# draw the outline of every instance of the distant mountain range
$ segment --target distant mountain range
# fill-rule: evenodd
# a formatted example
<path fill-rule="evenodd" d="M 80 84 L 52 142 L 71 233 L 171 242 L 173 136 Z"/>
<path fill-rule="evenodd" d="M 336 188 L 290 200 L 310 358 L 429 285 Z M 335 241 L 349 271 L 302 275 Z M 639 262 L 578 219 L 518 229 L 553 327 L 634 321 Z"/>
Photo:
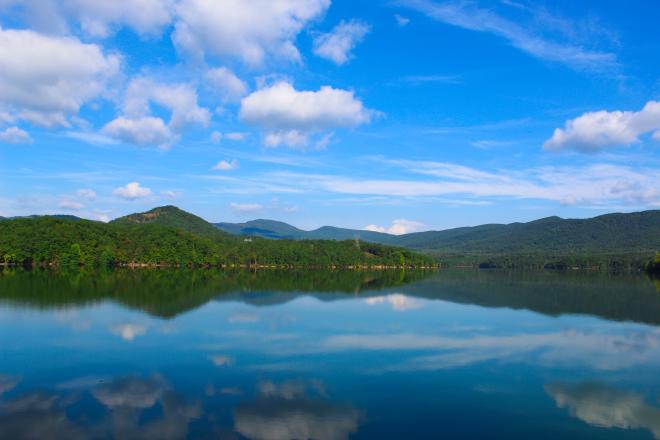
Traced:
<path fill-rule="evenodd" d="M 273 239 L 323 239 L 338 240 L 355 239 L 428 251 L 440 251 L 448 253 L 500 254 L 505 253 L 538 253 L 547 252 L 567 254 L 580 253 L 653 252 L 660 249 L 660 209 L 640 212 L 623 214 L 609 214 L 587 219 L 563 219 L 559 217 L 550 217 L 526 223 L 494 224 L 397 235 L 368 231 L 339 228 L 327 226 L 310 231 L 305 231 L 282 222 L 261 219 L 243 223 L 215 223 L 216 227 L 230 234 L 267 237 Z"/>

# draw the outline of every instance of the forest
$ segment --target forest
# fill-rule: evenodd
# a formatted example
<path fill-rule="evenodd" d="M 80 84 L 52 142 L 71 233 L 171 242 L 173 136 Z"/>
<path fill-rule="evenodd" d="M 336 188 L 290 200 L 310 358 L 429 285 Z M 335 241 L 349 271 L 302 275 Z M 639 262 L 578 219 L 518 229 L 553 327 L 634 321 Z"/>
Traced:
<path fill-rule="evenodd" d="M 180 227 L 149 223 L 126 223 L 120 222 L 108 224 L 87 220 L 42 216 L 26 218 L 7 219 L 0 221 L 0 264 L 30 266 L 86 266 L 101 267 L 124 266 L 164 266 L 179 267 L 217 266 L 234 267 L 238 266 L 317 267 L 429 267 L 435 265 L 435 261 L 430 257 L 406 249 L 352 240 L 342 241 L 308 240 L 299 241 L 236 237 L 213 229 L 203 233 L 195 233 Z"/>

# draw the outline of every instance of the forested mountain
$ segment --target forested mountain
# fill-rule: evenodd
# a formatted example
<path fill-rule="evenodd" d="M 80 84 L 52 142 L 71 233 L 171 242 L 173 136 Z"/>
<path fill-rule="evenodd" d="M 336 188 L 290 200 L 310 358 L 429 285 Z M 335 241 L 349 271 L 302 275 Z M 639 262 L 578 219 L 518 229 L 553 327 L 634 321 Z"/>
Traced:
<path fill-rule="evenodd" d="M 221 223 L 215 225 L 221 229 L 233 234 L 264 236 L 269 238 L 318 239 L 335 239 L 342 240 L 357 237 L 362 240 L 386 244 L 391 244 L 419 250 L 437 250 L 457 252 L 473 252 L 482 253 L 505 252 L 617 252 L 623 249 L 631 251 L 660 249 L 660 209 L 626 214 L 608 214 L 588 219 L 563 219 L 559 217 L 550 217 L 526 223 L 494 224 L 457 228 L 440 231 L 430 231 L 406 234 L 400 236 L 369 231 L 338 228 L 327 226 L 311 231 L 301 230 L 285 223 L 268 220 L 258 220 L 241 224 Z"/>
<path fill-rule="evenodd" d="M 526 223 L 514 223 L 506 225 L 496 224 L 446 230 L 415 233 L 400 236 L 391 243 L 415 249 L 441 249 L 446 251 L 491 253 L 496 252 L 591 252 L 654 251 L 660 248 L 660 209 L 626 214 L 608 214 L 588 219 L 564 219 L 557 217 L 550 217 Z"/>
<path fill-rule="evenodd" d="M 0 222 L 0 263 L 36 266 L 40 265 L 91 266 L 141 265 L 162 266 L 199 266 L 204 265 L 225 266 L 347 267 L 352 266 L 368 267 L 385 266 L 409 267 L 434 265 L 432 258 L 405 249 L 364 242 L 348 241 L 311 240 L 307 241 L 252 239 L 248 240 L 220 232 L 200 218 L 173 207 L 163 207 L 141 214 L 131 215 L 109 224 L 81 219 L 76 221 L 48 216 L 11 219 Z"/>
<path fill-rule="evenodd" d="M 397 236 L 383 233 L 337 228 L 327 226 L 311 231 L 304 231 L 283 223 L 264 220 L 259 220 L 256 228 L 252 222 L 241 224 L 223 224 L 219 227 L 227 232 L 281 239 L 287 230 L 287 238 L 299 239 L 312 238 L 339 240 L 357 237 L 361 240 L 403 247 L 424 252 L 448 264 L 460 264 L 519 267 L 524 266 L 545 267 L 592 266 L 625 266 L 642 267 L 648 263 L 660 246 L 660 209 L 626 214 L 608 214 L 588 219 L 563 219 L 559 217 L 550 217 L 526 223 L 494 224 L 406 234 Z"/>
<path fill-rule="evenodd" d="M 197 216 L 182 210 L 175 206 L 169 205 L 168 206 L 158 207 L 146 212 L 132 214 L 118 218 L 110 222 L 112 224 L 122 225 L 141 224 L 149 224 L 172 227 L 196 234 L 209 235 L 213 236 L 218 235 L 219 230 L 215 227 L 203 219 Z"/>
<path fill-rule="evenodd" d="M 221 230 L 236 235 L 256 236 L 274 239 L 293 239 L 297 240 L 308 239 L 339 240 L 351 240 L 356 239 L 377 243 L 387 244 L 396 240 L 397 236 L 376 232 L 326 226 L 310 231 L 305 231 L 283 222 L 272 220 L 259 219 L 241 223 L 215 223 L 214 225 Z"/>

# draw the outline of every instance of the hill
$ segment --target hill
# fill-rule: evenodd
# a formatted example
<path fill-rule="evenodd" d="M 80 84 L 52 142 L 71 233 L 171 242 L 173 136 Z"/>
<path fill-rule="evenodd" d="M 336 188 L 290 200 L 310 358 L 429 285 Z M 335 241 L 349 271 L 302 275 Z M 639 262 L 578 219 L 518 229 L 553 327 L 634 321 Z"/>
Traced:
<path fill-rule="evenodd" d="M 77 221 L 46 216 L 29 218 L 8 219 L 0 222 L 0 265 L 57 266 L 218 266 L 228 267 L 245 266 L 294 267 L 423 267 L 435 265 L 432 258 L 401 248 L 364 242 L 317 240 L 271 240 L 260 238 L 249 240 L 222 233 L 200 218 L 174 207 L 167 206 L 142 213 L 129 215 L 109 224 L 81 219 Z"/>
<path fill-rule="evenodd" d="M 215 223 L 214 225 L 221 230 L 230 234 L 262 237 L 274 239 L 287 239 L 302 240 L 306 239 L 327 240 L 350 240 L 359 239 L 365 241 L 376 243 L 387 244 L 395 240 L 396 236 L 389 234 L 363 230 L 359 230 L 326 226 L 310 231 L 303 230 L 283 222 L 272 220 L 259 219 L 243 223 Z"/>
<path fill-rule="evenodd" d="M 168 206 L 158 207 L 146 212 L 132 214 L 118 218 L 110 222 L 111 224 L 122 225 L 140 224 L 143 225 L 150 224 L 171 227 L 179 229 L 195 234 L 208 235 L 212 236 L 219 235 L 219 230 L 215 227 L 203 219 L 197 216 L 182 210 L 175 206 L 169 205 Z"/>
<path fill-rule="evenodd" d="M 234 235 L 258 236 L 267 238 L 278 239 L 306 239 L 308 232 L 297 228 L 284 222 L 264 219 L 258 219 L 243 223 L 215 223 L 214 226 L 221 230 Z"/>

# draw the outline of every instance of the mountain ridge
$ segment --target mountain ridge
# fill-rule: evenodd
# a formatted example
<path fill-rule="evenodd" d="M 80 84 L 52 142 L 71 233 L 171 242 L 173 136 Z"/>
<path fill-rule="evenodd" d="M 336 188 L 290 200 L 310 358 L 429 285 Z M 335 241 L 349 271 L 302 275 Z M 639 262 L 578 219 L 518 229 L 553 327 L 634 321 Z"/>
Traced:
<path fill-rule="evenodd" d="M 561 253 L 592 252 L 649 251 L 660 249 L 660 210 L 649 210 L 630 213 L 611 213 L 585 219 L 565 219 L 554 215 L 526 222 L 517 222 L 506 224 L 495 223 L 435 231 L 427 231 L 398 235 L 361 230 L 324 226 L 310 231 L 306 231 L 282 222 L 262 219 L 243 223 L 218 223 L 216 227 L 237 235 L 258 236 L 277 239 L 331 239 L 335 240 L 358 239 L 382 244 L 395 245 L 417 250 L 459 253 L 522 253 L 548 252 Z M 261 226 L 276 224 L 279 228 L 253 227 L 257 224 Z M 295 231 L 286 235 L 281 234 L 282 230 Z"/>

